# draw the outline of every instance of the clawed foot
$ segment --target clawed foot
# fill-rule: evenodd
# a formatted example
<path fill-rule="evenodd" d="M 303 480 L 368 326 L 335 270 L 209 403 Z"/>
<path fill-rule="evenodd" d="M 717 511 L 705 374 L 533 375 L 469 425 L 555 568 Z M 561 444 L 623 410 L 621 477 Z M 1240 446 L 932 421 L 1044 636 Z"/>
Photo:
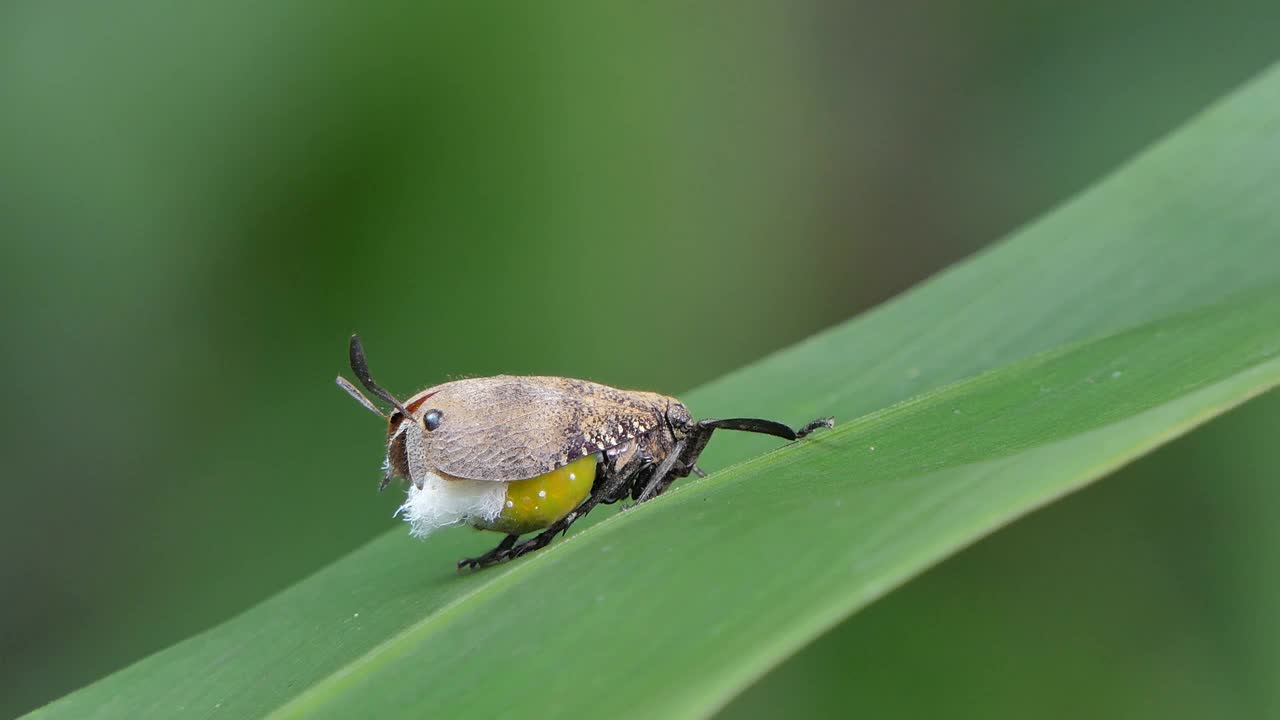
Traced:
<path fill-rule="evenodd" d="M 456 564 L 459 571 L 468 570 L 476 570 L 506 561 L 515 556 L 509 554 L 509 550 L 499 551 L 496 549 L 477 557 L 463 559 Z"/>
<path fill-rule="evenodd" d="M 464 559 L 458 562 L 458 570 L 477 570 L 511 560 L 545 546 L 546 543 L 537 544 L 538 537 L 508 548 L 497 548 L 483 555 L 477 557 Z"/>
<path fill-rule="evenodd" d="M 508 535 L 497 547 L 481 556 L 463 559 L 457 563 L 458 571 L 478 569 L 502 562 L 515 556 L 510 553 L 520 547 L 515 543 L 519 535 Z"/>
<path fill-rule="evenodd" d="M 545 546 L 547 542 L 539 542 L 539 538 L 535 538 L 508 549 L 496 549 L 478 557 L 464 559 L 458 562 L 458 570 L 477 570 L 514 559 Z"/>

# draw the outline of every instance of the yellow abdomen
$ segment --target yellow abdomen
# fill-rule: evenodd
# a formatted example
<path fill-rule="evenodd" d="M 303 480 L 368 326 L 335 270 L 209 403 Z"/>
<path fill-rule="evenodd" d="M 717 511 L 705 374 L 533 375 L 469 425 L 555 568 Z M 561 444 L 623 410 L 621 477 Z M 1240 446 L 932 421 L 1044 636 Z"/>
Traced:
<path fill-rule="evenodd" d="M 522 534 L 545 528 L 566 515 L 588 497 L 595 479 L 597 456 L 589 455 L 548 473 L 533 478 L 507 483 L 504 507 L 500 515 L 491 521 L 475 523 L 478 528 L 513 534 Z"/>

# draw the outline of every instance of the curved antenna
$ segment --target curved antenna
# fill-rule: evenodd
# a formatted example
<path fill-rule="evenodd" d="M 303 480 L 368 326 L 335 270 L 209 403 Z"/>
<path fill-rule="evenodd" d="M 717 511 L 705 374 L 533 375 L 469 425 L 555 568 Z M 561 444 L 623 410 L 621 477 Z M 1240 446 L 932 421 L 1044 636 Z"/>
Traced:
<path fill-rule="evenodd" d="M 402 403 L 376 383 L 371 377 L 361 342 L 357 334 L 352 334 L 350 341 L 349 358 L 352 371 L 369 392 L 387 402 L 400 411 L 405 418 L 412 418 L 411 414 Z"/>

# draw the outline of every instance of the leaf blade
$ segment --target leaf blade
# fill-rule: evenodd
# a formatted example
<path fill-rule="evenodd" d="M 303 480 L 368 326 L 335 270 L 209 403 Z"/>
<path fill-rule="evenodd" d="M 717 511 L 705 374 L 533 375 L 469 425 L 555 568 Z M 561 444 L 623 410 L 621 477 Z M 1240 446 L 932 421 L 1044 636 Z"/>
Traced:
<path fill-rule="evenodd" d="M 425 623 L 380 648 L 368 664 L 356 663 L 352 673 L 325 681 L 272 717 L 342 717 L 374 707 L 379 716 L 413 715 L 423 686 L 433 688 L 431 708 L 442 713 L 510 714 L 519 711 L 505 695 L 487 692 L 488 665 L 463 662 L 463 648 L 486 648 L 519 633 L 520 614 L 501 612 L 528 597 L 584 597 L 605 576 L 610 593 L 643 607 L 627 615 L 636 628 L 613 628 L 579 647 L 553 644 L 487 658 L 522 667 L 523 682 L 562 699 L 553 711 L 574 715 L 596 711 L 625 716 L 703 716 L 772 665 L 770 659 L 788 654 L 869 601 L 979 537 L 1280 381 L 1280 328 L 1269 319 L 1280 316 L 1280 296 L 1231 308 L 1226 318 L 1215 312 L 1194 314 L 1196 324 L 1160 323 L 976 379 L 839 430 L 827 438 L 762 456 L 596 528 L 594 542 L 570 542 L 496 581 L 492 592 L 468 608 L 467 622 Z M 842 580 L 806 559 L 770 556 L 768 544 L 752 540 L 800 528 L 813 531 L 802 545 L 820 545 L 847 534 L 848 517 L 804 523 L 836 499 L 851 507 L 866 499 L 862 527 L 875 527 L 885 546 L 873 545 L 862 559 L 840 557 L 860 565 L 853 577 Z M 972 407 L 981 419 L 991 410 L 1020 412 L 1017 421 L 976 447 L 956 443 L 924 452 L 871 443 L 895 430 L 914 438 L 922 428 L 950 421 L 954 403 Z M 746 598 L 759 572 L 773 579 L 761 595 L 784 598 L 788 588 L 800 586 L 833 603 L 798 624 L 787 619 L 805 599 L 792 599 L 780 613 L 749 602 L 728 603 L 724 624 L 741 632 L 700 634 L 700 623 L 717 616 L 715 599 L 689 607 L 713 571 L 717 594 Z M 1110 361 L 1118 355 L 1145 361 L 1141 349 L 1162 333 L 1169 340 L 1162 350 L 1191 364 L 1133 370 L 1128 380 L 1157 394 L 1117 411 L 1092 376 L 1112 373 Z M 1010 376 L 1070 382 L 1076 395 L 1062 417 L 1077 417 L 1086 390 L 1092 428 L 1061 423 L 1060 417 L 1008 390 Z M 851 489 L 829 482 L 846 464 L 814 462 L 815 457 L 844 458 L 823 448 L 838 444 L 842 452 L 879 453 Z M 540 656 L 572 658 L 609 676 L 590 693 L 574 694 L 581 680 L 538 665 Z M 682 682 L 692 660 L 647 664 L 645 657 L 669 660 L 677 643 L 708 643 L 718 636 L 725 639 L 716 651 L 699 650 L 696 657 L 707 667 L 694 682 Z M 763 491 L 774 513 L 727 517 L 725 508 L 743 501 L 744 486 Z M 1052 468 L 1018 489 L 1004 513 L 990 516 L 991 497 L 1041 464 Z M 734 536 L 752 562 L 728 566 L 717 562 L 716 538 Z M 541 607 L 539 620 L 551 627 L 573 627 L 574 608 Z M 1218 367 L 1218 379 L 1188 389 L 1182 369 Z M 631 655 L 610 665 L 607 641 L 620 638 Z M 1241 327 L 1253 333 L 1226 349 L 1212 341 Z M 627 609 L 597 595 L 597 610 L 613 617 Z M 942 464 L 917 477 L 903 471 L 922 460 Z M 836 494 L 819 500 L 788 495 L 821 487 Z M 1116 436 L 1116 427 L 1141 422 L 1147 434 Z M 912 534 L 910 525 L 927 522 L 947 530 Z M 766 485 L 771 475 L 792 485 L 779 494 Z M 1018 444 L 1054 432 L 1060 441 L 1049 444 Z M 654 548 L 655 539 L 679 532 L 679 540 Z M 1110 443 L 1106 455 L 1080 449 Z M 942 483 L 952 484 L 940 494 L 921 492 Z M 1119 421 L 1106 422 L 1113 412 L 1131 413 Z M 992 456 L 992 448 L 1013 449 L 1013 454 Z M 650 697 L 651 688 L 666 688 L 666 694 Z M 1173 397 L 1166 403 L 1148 402 L 1154 397 Z"/>
<path fill-rule="evenodd" d="M 796 626 L 776 635 L 754 628 L 752 618 L 704 602 L 731 578 L 714 575 L 682 590 L 691 600 L 668 612 L 693 613 L 725 639 L 739 632 L 754 644 L 714 656 L 727 670 L 693 678 L 713 656 L 685 657 L 683 677 L 651 676 L 644 696 L 617 692 L 628 687 L 617 675 L 573 674 L 572 688 L 554 675 L 511 678 L 497 693 L 484 681 L 451 688 L 444 681 L 424 686 L 416 667 L 407 681 L 389 653 L 374 667 L 359 660 L 389 643 L 415 658 L 422 647 L 401 639 L 406 630 L 427 623 L 432 639 L 446 638 L 469 651 L 453 665 L 485 658 L 496 668 L 543 661 L 548 648 L 537 633 L 498 641 L 524 643 L 496 651 L 467 632 L 487 628 L 482 611 L 514 586 L 537 581 L 533 596 L 593 601 L 600 594 L 566 582 L 575 576 L 595 577 L 605 593 L 620 586 L 664 609 L 642 586 L 616 584 L 642 578 L 649 588 L 677 589 L 653 557 L 691 562 L 749 528 L 795 532 L 795 515 L 749 514 L 752 509 L 787 507 L 799 483 L 815 483 L 844 464 L 824 466 L 821 451 L 881 422 L 900 421 L 907 403 L 805 443 L 806 466 L 793 466 L 800 448 L 762 456 L 588 532 L 577 531 L 550 549 L 512 566 L 462 579 L 453 575 L 450 562 L 478 547 L 471 533 L 451 532 L 418 546 L 395 531 L 222 626 L 163 651 L 39 711 L 34 716 L 163 717 L 186 713 L 287 714 L 323 697 L 332 711 L 356 701 L 362 710 L 375 699 L 389 717 L 424 705 L 475 709 L 502 700 L 547 712 L 564 711 L 583 688 L 612 701 L 660 702 L 677 715 L 708 712 L 771 658 L 776 659 L 817 630 Z M 1022 362 L 1006 372 L 1042 365 L 1035 353 L 1097 337 L 1140 326 L 1136 333 L 1193 316 L 1169 317 L 1256 289 L 1280 287 L 1276 182 L 1269 172 L 1280 155 L 1280 75 L 1274 70 L 1084 195 L 1009 240 L 876 311 L 737 372 L 687 397 L 700 415 L 763 413 L 793 422 L 832 412 L 844 420 L 1012 362 Z M 1190 386 L 1166 388 L 1169 404 L 1197 397 L 1204 403 L 1163 418 L 1164 428 L 1129 448 L 1136 453 L 1175 430 L 1273 385 L 1274 360 L 1258 356 L 1256 364 L 1222 368 L 1213 356 L 1195 355 L 1216 369 L 1217 383 L 1205 384 L 1208 374 L 1184 376 Z M 863 579 L 858 591 L 814 589 L 813 580 L 771 565 L 792 584 L 771 586 L 773 595 L 784 599 L 798 587 L 844 600 L 871 597 L 925 566 L 919 562 Z M 1241 318 L 1274 319 L 1274 300 L 1256 295 L 1206 311 L 1227 313 L 1241 334 L 1217 339 L 1230 351 L 1247 334 L 1258 351 L 1270 349 L 1270 336 Z M 610 548 L 616 558 L 644 549 L 649 553 L 614 574 L 588 573 L 590 552 L 608 547 L 609 537 L 641 531 L 645 539 Z M 710 446 L 705 468 L 722 468 L 774 446 L 726 434 Z M 892 518 L 896 496 L 911 484 L 883 484 L 858 500 Z M 998 522 L 932 538 L 952 551 Z M 622 656 L 630 662 L 653 650 L 653 638 L 632 633 Z M 876 457 L 937 463 L 941 449 L 894 456 L 882 442 Z M 1084 412 L 1060 429 L 1098 442 Z M 786 480 L 793 494 L 748 479 L 763 468 Z M 607 648 L 612 626 L 598 621 L 584 636 Z M 690 525 L 692 497 L 717 508 Z M 578 629 L 560 616 L 560 625 L 537 630 L 547 636 Z M 990 453 L 1033 450 L 1013 444 L 984 446 Z M 989 375 L 942 392 L 971 391 Z M 1129 406 L 1122 423 L 1154 409 Z M 752 502 L 725 491 L 753 487 Z M 578 650 L 564 646 L 556 657 L 573 662 Z M 999 463 L 999 457 L 960 456 L 971 462 Z M 931 426 L 913 425 L 907 436 L 926 433 Z M 1106 407 L 1096 403 L 1088 408 L 1105 418 Z M 590 670 L 613 667 L 597 658 Z"/>

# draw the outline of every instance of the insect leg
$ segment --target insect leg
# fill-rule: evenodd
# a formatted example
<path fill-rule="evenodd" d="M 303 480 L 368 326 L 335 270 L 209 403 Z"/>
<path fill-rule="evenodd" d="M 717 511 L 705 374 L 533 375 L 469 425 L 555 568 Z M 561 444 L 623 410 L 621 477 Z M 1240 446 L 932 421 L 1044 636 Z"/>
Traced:
<path fill-rule="evenodd" d="M 633 462 L 620 471 L 614 472 L 611 465 L 605 468 L 607 474 L 594 485 L 590 496 L 571 512 L 528 540 L 515 545 L 516 535 L 508 535 L 497 548 L 480 557 L 464 559 L 458 563 L 458 568 L 480 568 L 506 561 L 540 549 L 549 544 L 557 534 L 566 532 L 573 523 L 587 514 L 598 504 L 605 501 L 612 502 L 620 492 L 624 491 L 635 475 L 645 467 L 643 463 Z"/>
<path fill-rule="evenodd" d="M 685 453 L 688 438 L 679 440 L 653 473 L 647 485 L 637 498 L 637 504 L 645 502 L 665 490 L 674 479 L 673 470 L 676 464 Z M 691 462 L 679 469 L 684 472 L 680 477 L 687 476 Z"/>
<path fill-rule="evenodd" d="M 599 481 L 593 490 L 599 504 L 611 504 L 626 498 L 630 493 L 634 483 L 654 468 L 652 461 L 647 455 L 642 456 L 637 455 L 625 466 L 620 470 L 610 472 Z"/>
<path fill-rule="evenodd" d="M 509 534 L 501 541 L 497 547 L 485 554 L 474 558 L 468 558 L 461 561 L 457 564 L 459 569 L 466 567 L 474 568 L 483 567 L 498 561 L 496 558 L 503 553 L 509 551 L 516 542 L 519 536 L 515 534 Z"/>

